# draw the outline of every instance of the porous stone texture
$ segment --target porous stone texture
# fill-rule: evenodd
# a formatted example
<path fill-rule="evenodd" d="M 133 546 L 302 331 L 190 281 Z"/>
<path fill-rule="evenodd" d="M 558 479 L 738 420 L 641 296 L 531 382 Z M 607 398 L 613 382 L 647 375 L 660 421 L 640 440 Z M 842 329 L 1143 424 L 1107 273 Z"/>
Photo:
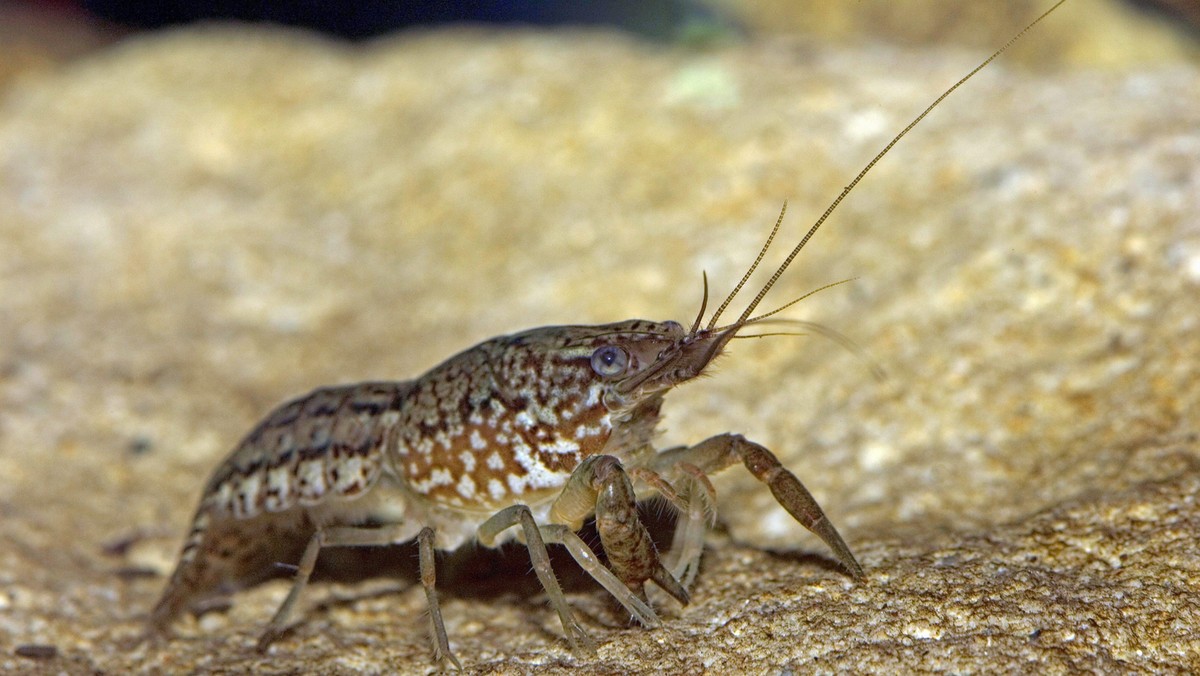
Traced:
<path fill-rule="evenodd" d="M 932 44 L 965 46 L 988 51 L 1012 38 L 1016 26 L 1027 24 L 1054 4 L 1049 0 L 1008 0 L 1004 2 L 931 2 L 927 0 L 872 1 L 849 3 L 834 0 L 711 0 L 753 35 L 819 36 L 824 41 L 858 45 L 870 40 L 913 46 Z M 1193 34 L 1200 11 L 1192 0 L 1088 0 L 1084 11 L 1072 0 L 1051 21 L 1038 26 L 1036 40 L 1016 43 L 1004 59 L 1033 69 L 1061 63 L 1122 70 L 1200 57 L 1200 47 Z M 1156 4 L 1160 9 L 1173 4 L 1188 6 L 1177 11 L 1151 11 Z"/>
<path fill-rule="evenodd" d="M 132 39 L 58 71 L 13 81 L 0 103 L 0 670 L 75 672 L 417 672 L 431 669 L 422 591 L 406 577 L 315 585 L 301 605 L 295 629 L 262 657 L 251 646 L 288 586 L 275 581 L 235 595 L 230 608 L 183 621 L 173 642 L 138 643 L 143 620 L 161 590 L 208 472 L 274 403 L 326 383 L 413 376 L 487 336 L 545 324 L 693 318 L 705 270 L 715 297 L 725 294 L 752 259 L 785 197 L 791 205 L 771 266 L 888 138 L 984 55 L 961 49 L 838 48 L 782 37 L 689 52 L 598 33 L 545 34 L 459 30 L 407 34 L 354 49 L 291 32 L 223 27 Z M 1017 72 L 1001 60 L 949 100 L 881 162 L 797 259 L 765 305 L 847 278 L 785 313 L 844 331 L 888 374 L 876 381 L 867 363 L 815 336 L 736 341 L 714 374 L 667 397 L 664 446 L 737 431 L 774 449 L 819 498 L 868 572 L 855 584 L 745 471 L 731 470 L 718 478 L 721 520 L 687 609 L 663 601 L 663 628 L 632 629 L 598 588 L 573 583 L 569 596 L 600 647 L 597 656 L 572 655 L 518 552 L 463 551 L 442 589 L 450 643 L 469 671 L 513 673 L 880 671 L 1182 671 L 1200 669 L 1200 505 L 1200 72 L 1187 64 L 1111 72 Z M 56 657 L 20 657 L 30 643 L 56 646 Z"/>

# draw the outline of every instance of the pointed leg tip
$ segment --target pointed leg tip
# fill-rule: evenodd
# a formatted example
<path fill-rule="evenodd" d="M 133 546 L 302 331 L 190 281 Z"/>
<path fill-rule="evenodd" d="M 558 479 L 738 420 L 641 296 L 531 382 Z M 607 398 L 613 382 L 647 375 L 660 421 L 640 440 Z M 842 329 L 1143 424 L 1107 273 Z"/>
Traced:
<path fill-rule="evenodd" d="M 573 652 L 578 655 L 585 658 L 590 658 L 596 656 L 598 651 L 597 645 L 587 634 L 580 630 L 578 634 L 569 637 Z"/>
<path fill-rule="evenodd" d="M 682 605 L 687 606 L 690 601 L 690 597 L 683 584 L 679 582 L 677 577 L 675 576 L 663 566 L 659 564 L 651 579 L 655 584 Z"/>
<path fill-rule="evenodd" d="M 574 653 L 581 656 L 595 656 L 597 649 L 596 644 L 584 628 L 580 625 L 576 619 L 572 618 L 562 618 L 564 633 Z"/>
<path fill-rule="evenodd" d="M 154 648 L 165 642 L 169 638 L 169 634 L 164 630 L 155 626 L 147 626 L 141 633 L 136 636 L 132 647 L 146 646 L 150 648 Z"/>
<path fill-rule="evenodd" d="M 260 636 L 255 645 L 255 652 L 259 654 L 266 654 L 268 651 L 271 645 L 279 636 L 281 632 L 268 630 Z"/>
<path fill-rule="evenodd" d="M 441 671 L 455 671 L 459 672 L 463 671 L 463 667 L 456 657 L 449 651 L 443 652 L 439 651 L 434 654 L 434 661 L 439 667 Z"/>

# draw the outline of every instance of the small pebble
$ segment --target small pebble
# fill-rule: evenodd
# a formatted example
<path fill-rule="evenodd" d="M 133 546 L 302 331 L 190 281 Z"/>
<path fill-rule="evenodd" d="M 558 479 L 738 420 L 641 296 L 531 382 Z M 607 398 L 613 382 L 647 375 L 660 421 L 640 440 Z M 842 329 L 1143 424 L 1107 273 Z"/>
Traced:
<path fill-rule="evenodd" d="M 56 646 L 47 644 L 23 644 L 16 647 L 14 651 L 15 655 L 22 657 L 33 659 L 51 659 L 58 656 L 58 651 Z"/>

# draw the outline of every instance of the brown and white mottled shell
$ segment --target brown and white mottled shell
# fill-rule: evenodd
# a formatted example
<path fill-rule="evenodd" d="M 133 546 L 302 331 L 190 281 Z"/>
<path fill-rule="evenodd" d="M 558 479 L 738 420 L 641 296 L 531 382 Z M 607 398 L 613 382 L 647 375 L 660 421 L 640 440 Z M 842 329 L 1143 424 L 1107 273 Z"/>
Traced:
<path fill-rule="evenodd" d="M 442 364 L 417 381 L 400 413 L 392 459 L 397 473 L 414 492 L 451 510 L 486 511 L 522 502 L 532 505 L 552 498 L 583 459 L 600 452 L 617 453 L 630 439 L 604 401 L 609 384 L 591 365 L 592 354 L 600 347 L 614 342 L 653 341 L 655 353 L 663 347 L 658 323 L 635 321 L 596 327 L 551 327 L 492 339 Z"/>
<path fill-rule="evenodd" d="M 412 386 L 408 383 L 365 383 L 351 386 L 323 388 L 282 405 L 248 434 L 212 477 L 205 492 L 203 505 L 215 515 L 230 515 L 237 519 L 249 519 L 265 512 L 275 513 L 321 504 L 330 498 L 353 499 L 370 489 L 377 481 L 384 467 L 383 449 L 399 415 L 397 409 Z"/>

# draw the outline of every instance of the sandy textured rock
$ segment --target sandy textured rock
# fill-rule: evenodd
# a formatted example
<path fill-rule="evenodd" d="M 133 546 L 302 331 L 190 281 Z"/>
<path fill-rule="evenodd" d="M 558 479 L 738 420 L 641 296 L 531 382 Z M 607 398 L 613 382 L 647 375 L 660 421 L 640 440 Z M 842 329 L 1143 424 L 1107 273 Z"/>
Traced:
<path fill-rule="evenodd" d="M 886 139 L 982 55 L 963 51 L 833 50 L 785 39 L 681 53 L 602 35 L 416 33 L 354 51 L 290 33 L 214 28 L 131 41 L 55 74 L 14 83 L 0 105 L 0 553 L 0 669 L 139 671 L 416 671 L 430 668 L 420 590 L 389 580 L 315 587 L 292 634 L 263 659 L 249 647 L 287 585 L 274 582 L 235 596 L 233 608 L 182 623 L 181 638 L 164 646 L 133 645 L 143 619 L 161 589 L 205 476 L 244 431 L 275 402 L 323 383 L 413 376 L 455 351 L 495 334 L 546 323 L 602 322 L 632 317 L 691 319 L 699 301 L 701 269 L 718 293 L 730 287 L 753 256 L 784 198 L 792 200 L 782 241 L 793 241 Z M 1183 66 L 1128 73 L 1019 74 L 999 63 L 949 101 L 885 160 L 813 241 L 773 296 L 778 303 L 836 279 L 859 279 L 811 298 L 790 313 L 849 333 L 890 375 L 881 383 L 855 358 L 818 339 L 782 338 L 738 342 L 715 376 L 669 397 L 664 445 L 736 430 L 775 448 L 824 504 L 870 573 L 855 586 L 749 476 L 733 470 L 719 479 L 723 529 L 713 538 L 692 604 L 654 632 L 626 628 L 602 593 L 578 586 L 570 596 L 602 647 L 594 660 L 571 656 L 549 610 L 509 558 L 469 553 L 443 604 L 454 648 L 471 670 L 606 673 L 619 668 L 685 672 L 939 668 L 955 670 L 1196 669 L 1199 621 L 1200 329 L 1200 73 Z M 19 644 L 55 644 L 59 656 L 39 661 L 13 655 Z"/>
<path fill-rule="evenodd" d="M 870 40 L 913 46 L 932 44 L 951 44 L 988 50 L 1009 40 L 1015 27 L 1030 22 L 1053 4 L 1048 0 L 1008 0 L 1004 2 L 930 2 L 926 0 L 900 0 L 846 3 L 835 0 L 712 0 L 754 35 L 800 35 L 819 36 L 824 40 L 854 44 Z M 1127 2 L 1123 0 L 1088 0 L 1084 11 L 1072 0 L 1049 22 L 1038 28 L 1036 41 L 1017 43 L 1005 57 L 1006 62 L 1037 68 L 1062 63 L 1121 69 L 1200 58 L 1200 48 L 1189 28 L 1186 11 L 1160 12 L 1149 11 L 1149 6 L 1168 4 L 1164 2 Z"/>

